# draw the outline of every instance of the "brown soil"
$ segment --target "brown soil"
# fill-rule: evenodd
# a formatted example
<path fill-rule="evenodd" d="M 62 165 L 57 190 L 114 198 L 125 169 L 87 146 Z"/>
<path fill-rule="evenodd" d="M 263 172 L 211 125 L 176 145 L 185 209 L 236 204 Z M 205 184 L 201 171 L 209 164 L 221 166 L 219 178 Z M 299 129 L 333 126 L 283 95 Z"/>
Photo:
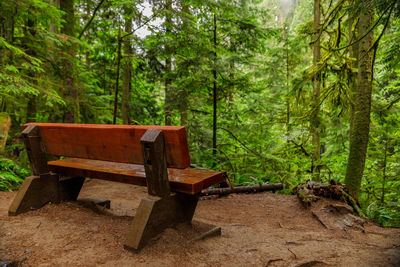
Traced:
<path fill-rule="evenodd" d="M 49 204 L 38 210 L 12 217 L 7 217 L 7 210 L 16 192 L 0 192 L 0 260 L 14 260 L 27 258 L 22 262 L 22 266 L 267 266 L 400 266 L 400 229 L 387 229 L 379 227 L 369 221 L 364 224 L 364 231 L 359 227 L 351 227 L 344 231 L 338 228 L 327 228 L 313 215 L 311 210 L 303 208 L 295 196 L 280 195 L 268 193 L 232 195 L 225 197 L 200 201 L 195 215 L 196 220 L 217 225 L 222 227 L 222 236 L 195 242 L 188 242 L 187 231 L 181 227 L 169 229 L 153 240 L 140 253 L 135 254 L 123 249 L 123 243 L 133 216 L 142 196 L 146 195 L 146 188 L 97 180 L 92 180 L 84 184 L 80 197 L 101 196 L 111 200 L 111 211 L 123 216 L 115 216 L 99 214 L 75 202 L 64 203 L 56 205 Z M 318 205 L 324 205 L 324 201 L 320 200 Z"/>

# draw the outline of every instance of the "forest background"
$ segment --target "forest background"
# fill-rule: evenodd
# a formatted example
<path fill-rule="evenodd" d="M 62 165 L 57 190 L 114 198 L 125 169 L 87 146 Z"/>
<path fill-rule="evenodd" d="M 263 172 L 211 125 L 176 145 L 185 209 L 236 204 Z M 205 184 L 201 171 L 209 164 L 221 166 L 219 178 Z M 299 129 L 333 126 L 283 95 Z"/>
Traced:
<path fill-rule="evenodd" d="M 110 124 L 184 125 L 187 129 L 192 166 L 227 171 L 232 183 L 244 185 L 281 182 L 285 186 L 281 193 L 290 193 L 293 187 L 308 180 L 347 183 L 354 197 L 358 198 L 365 214 L 384 226 L 400 226 L 400 78 L 400 2 L 395 0 L 208 0 L 0 0 L 0 125 L 2 154 L 0 160 L 0 190 L 15 190 L 31 170 L 20 137 L 22 125 L 28 122 L 61 122 Z"/>

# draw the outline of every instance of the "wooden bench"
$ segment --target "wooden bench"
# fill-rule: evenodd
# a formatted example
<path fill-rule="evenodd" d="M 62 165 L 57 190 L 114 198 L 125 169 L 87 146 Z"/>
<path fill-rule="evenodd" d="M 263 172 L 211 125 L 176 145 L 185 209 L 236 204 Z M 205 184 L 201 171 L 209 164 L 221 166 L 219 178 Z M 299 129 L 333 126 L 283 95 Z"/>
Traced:
<path fill-rule="evenodd" d="M 16 215 L 32 209 L 37 209 L 49 202 L 56 203 L 63 201 L 76 200 L 86 177 L 144 186 L 148 187 L 148 196 L 142 199 L 135 216 L 125 244 L 126 248 L 137 251 L 142 248 L 147 241 L 167 228 L 183 222 L 190 223 L 194 214 L 200 192 L 207 187 L 222 182 L 224 178 L 224 173 L 205 170 L 189 169 L 190 159 L 185 128 L 172 126 L 137 126 L 115 125 L 66 124 L 50 123 L 31 123 L 26 125 L 22 133 L 32 170 L 34 176 L 26 178 L 9 209 L 9 215 Z M 66 158 L 48 161 L 50 156 L 61 156 Z"/>

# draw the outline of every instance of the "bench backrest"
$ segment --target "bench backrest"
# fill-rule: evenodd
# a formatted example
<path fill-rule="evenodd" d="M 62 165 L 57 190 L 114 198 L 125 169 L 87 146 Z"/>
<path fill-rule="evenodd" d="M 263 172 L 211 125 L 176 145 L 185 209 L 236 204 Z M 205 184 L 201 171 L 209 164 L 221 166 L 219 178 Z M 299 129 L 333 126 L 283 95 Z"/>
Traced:
<path fill-rule="evenodd" d="M 100 160 L 125 163 L 143 164 L 143 160 L 142 147 L 140 141 L 144 133 L 149 129 L 158 129 L 163 131 L 168 168 L 187 168 L 190 164 L 190 159 L 185 128 L 181 126 L 158 126 L 112 125 L 82 124 L 54 123 L 29 123 L 24 126 L 35 125 L 39 126 L 42 148 L 44 152 L 51 155 Z"/>

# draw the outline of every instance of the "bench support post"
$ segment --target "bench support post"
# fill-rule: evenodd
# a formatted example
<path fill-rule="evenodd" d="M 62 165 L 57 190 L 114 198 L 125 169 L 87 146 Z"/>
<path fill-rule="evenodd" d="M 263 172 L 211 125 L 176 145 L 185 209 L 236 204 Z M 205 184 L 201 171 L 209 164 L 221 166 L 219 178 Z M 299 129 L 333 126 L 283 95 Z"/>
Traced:
<path fill-rule="evenodd" d="M 191 223 L 197 205 L 198 195 L 189 195 L 177 193 L 163 198 L 149 195 L 142 199 L 129 231 L 127 239 L 124 246 L 126 249 L 137 252 L 151 239 L 159 234 L 169 227 L 173 227 L 181 223 Z"/>
<path fill-rule="evenodd" d="M 143 198 L 136 213 L 125 244 L 125 248 L 134 251 L 139 251 L 149 240 L 162 232 L 166 228 L 175 226 L 180 223 L 190 223 L 194 214 L 198 199 L 198 195 L 190 195 L 170 192 L 164 139 L 162 131 L 158 130 L 148 129 L 141 139 L 142 148 L 148 191 L 148 196 Z"/>
<path fill-rule="evenodd" d="M 84 181 L 84 177 L 64 177 L 60 179 L 59 174 L 50 173 L 37 176 L 32 176 L 25 178 L 25 179 L 13 201 L 9 208 L 8 213 L 9 216 L 14 216 L 27 211 L 38 209 L 50 202 L 55 203 L 59 203 L 63 201 L 71 201 L 76 200 Z"/>
<path fill-rule="evenodd" d="M 11 217 L 27 211 L 40 208 L 49 202 L 58 203 L 61 201 L 76 200 L 84 181 L 84 177 L 76 177 L 60 178 L 58 174 L 50 173 L 48 168 L 46 156 L 45 152 L 42 149 L 41 139 L 39 127 L 36 125 L 30 125 L 25 128 L 22 134 L 29 159 L 34 176 L 27 177 L 21 186 L 9 209 L 8 213 Z"/>
<path fill-rule="evenodd" d="M 58 175 L 54 175 L 46 174 L 48 175 L 34 176 L 26 177 L 13 201 L 9 208 L 8 215 L 10 216 L 14 216 L 27 211 L 40 208 L 49 202 L 58 202 Z"/>

